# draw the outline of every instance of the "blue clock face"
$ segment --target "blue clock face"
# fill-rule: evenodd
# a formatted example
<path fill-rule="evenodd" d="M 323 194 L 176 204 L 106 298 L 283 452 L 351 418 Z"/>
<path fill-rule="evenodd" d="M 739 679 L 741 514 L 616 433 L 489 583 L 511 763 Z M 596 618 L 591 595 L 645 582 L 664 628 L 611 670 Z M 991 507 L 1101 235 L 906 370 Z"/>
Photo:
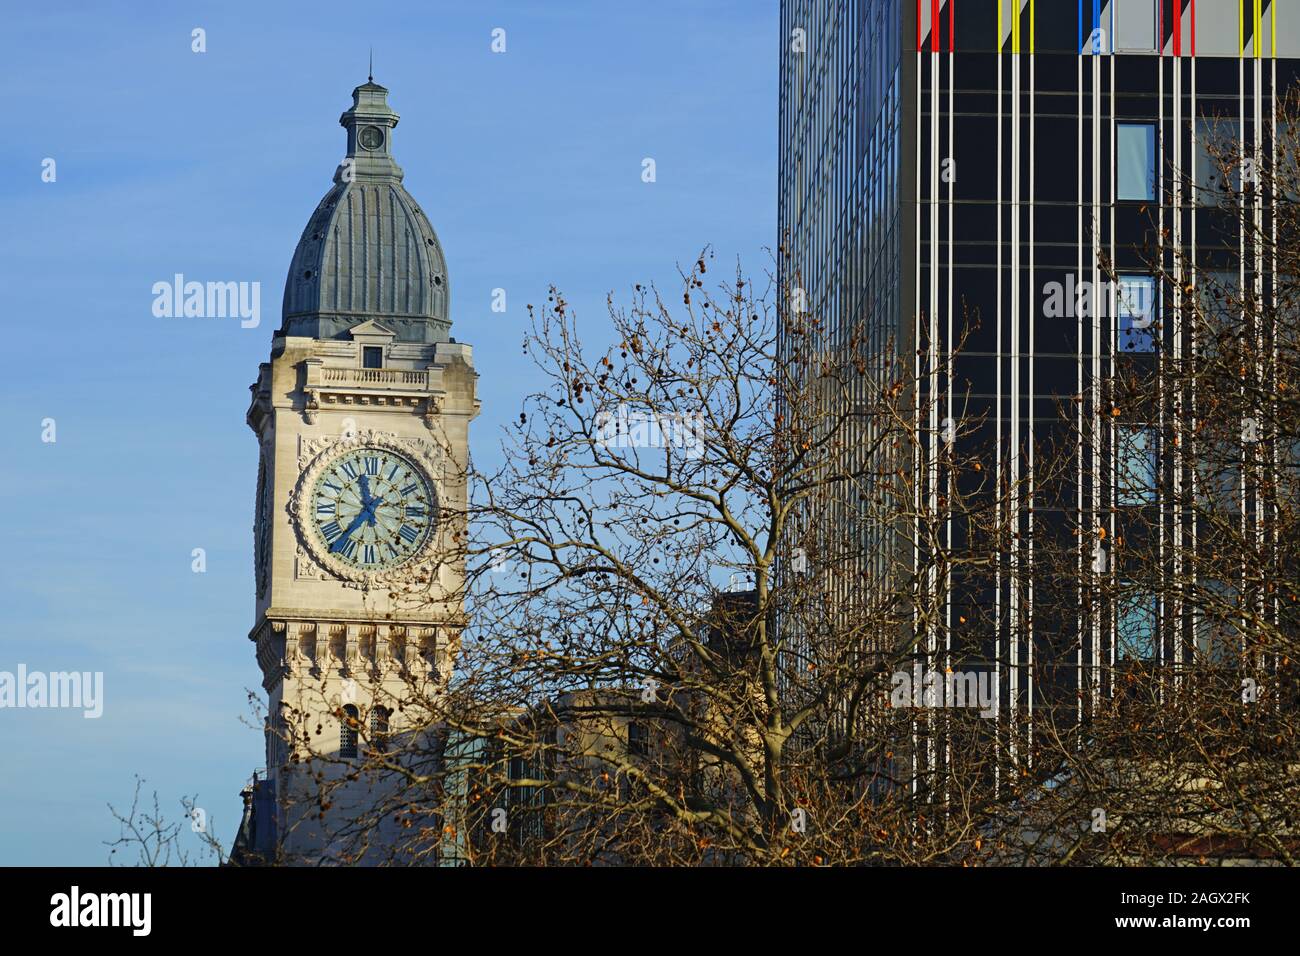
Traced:
<path fill-rule="evenodd" d="M 424 471 L 406 457 L 383 448 L 363 447 L 348 451 L 328 463 L 312 488 L 311 511 L 316 533 L 332 557 L 361 570 L 383 571 L 407 562 L 424 548 L 433 533 L 436 517 L 436 498 L 430 481 Z"/>

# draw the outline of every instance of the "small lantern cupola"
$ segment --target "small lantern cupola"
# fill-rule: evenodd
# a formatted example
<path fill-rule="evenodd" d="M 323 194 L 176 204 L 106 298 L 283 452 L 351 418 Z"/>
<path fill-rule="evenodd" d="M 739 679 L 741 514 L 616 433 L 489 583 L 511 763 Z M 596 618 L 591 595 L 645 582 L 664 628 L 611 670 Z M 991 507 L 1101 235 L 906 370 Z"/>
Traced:
<path fill-rule="evenodd" d="M 353 107 L 341 115 L 339 122 L 347 130 L 347 151 L 345 164 L 340 166 L 335 175 L 335 182 L 343 181 L 349 163 L 357 179 L 385 179 L 401 181 L 404 173 L 392 158 L 391 145 L 392 133 L 400 117 L 387 103 L 388 90 L 370 79 L 353 90 Z"/>

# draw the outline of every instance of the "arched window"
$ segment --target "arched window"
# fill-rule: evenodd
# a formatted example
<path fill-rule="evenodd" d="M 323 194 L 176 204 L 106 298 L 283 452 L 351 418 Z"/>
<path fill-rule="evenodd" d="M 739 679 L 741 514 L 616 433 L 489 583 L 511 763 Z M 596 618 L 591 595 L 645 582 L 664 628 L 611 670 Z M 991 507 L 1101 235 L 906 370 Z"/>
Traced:
<path fill-rule="evenodd" d="M 358 754 L 358 747 L 359 711 L 355 705 L 344 705 L 341 723 L 339 756 L 346 758 L 355 758 Z"/>
<path fill-rule="evenodd" d="M 630 754 L 640 756 L 648 755 L 649 749 L 649 728 L 641 722 L 632 721 L 627 725 L 628 739 L 628 750 Z"/>
<path fill-rule="evenodd" d="M 370 715 L 370 733 L 373 749 L 377 752 L 383 752 L 387 750 L 388 742 L 390 711 L 382 706 L 376 705 L 371 708 Z"/>

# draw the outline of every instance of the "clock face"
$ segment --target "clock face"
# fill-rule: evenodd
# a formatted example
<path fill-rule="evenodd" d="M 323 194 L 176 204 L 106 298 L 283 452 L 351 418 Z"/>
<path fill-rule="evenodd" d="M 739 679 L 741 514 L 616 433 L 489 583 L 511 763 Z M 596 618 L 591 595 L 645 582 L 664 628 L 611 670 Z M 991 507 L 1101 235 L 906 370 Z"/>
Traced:
<path fill-rule="evenodd" d="M 376 149 L 383 143 L 383 135 L 379 128 L 372 126 L 367 126 L 361 130 L 359 135 L 360 143 L 365 149 L 372 150 Z"/>
<path fill-rule="evenodd" d="M 352 567 L 365 571 L 382 571 L 401 565 L 422 551 L 433 533 L 436 517 L 436 499 L 432 484 L 423 470 L 406 457 L 385 448 L 363 446 L 349 450 L 328 462 L 311 488 L 310 511 L 314 533 L 331 556 Z"/>

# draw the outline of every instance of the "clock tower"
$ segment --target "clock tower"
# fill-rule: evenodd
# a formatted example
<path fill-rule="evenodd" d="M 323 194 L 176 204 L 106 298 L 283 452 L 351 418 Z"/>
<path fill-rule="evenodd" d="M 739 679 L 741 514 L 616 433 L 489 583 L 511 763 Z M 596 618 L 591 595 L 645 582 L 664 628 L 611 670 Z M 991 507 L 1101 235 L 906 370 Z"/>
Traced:
<path fill-rule="evenodd" d="M 441 244 L 423 209 L 404 187 L 391 145 L 398 118 L 374 78 L 352 91 L 353 105 L 339 118 L 347 137 L 347 154 L 304 230 L 292 257 L 284 291 L 282 320 L 254 385 L 247 421 L 259 441 L 254 531 L 256 618 L 250 634 L 268 698 L 265 768 L 245 792 L 245 817 L 232 854 L 250 860 L 311 864 L 358 861 L 342 831 L 373 791 L 367 780 L 347 781 L 370 747 L 404 732 L 402 701 L 437 694 L 448 677 L 463 621 L 463 565 L 454 546 L 465 514 L 468 426 L 479 410 L 471 348 L 451 338 L 450 284 Z M 321 810 L 321 780 L 334 789 Z"/>

